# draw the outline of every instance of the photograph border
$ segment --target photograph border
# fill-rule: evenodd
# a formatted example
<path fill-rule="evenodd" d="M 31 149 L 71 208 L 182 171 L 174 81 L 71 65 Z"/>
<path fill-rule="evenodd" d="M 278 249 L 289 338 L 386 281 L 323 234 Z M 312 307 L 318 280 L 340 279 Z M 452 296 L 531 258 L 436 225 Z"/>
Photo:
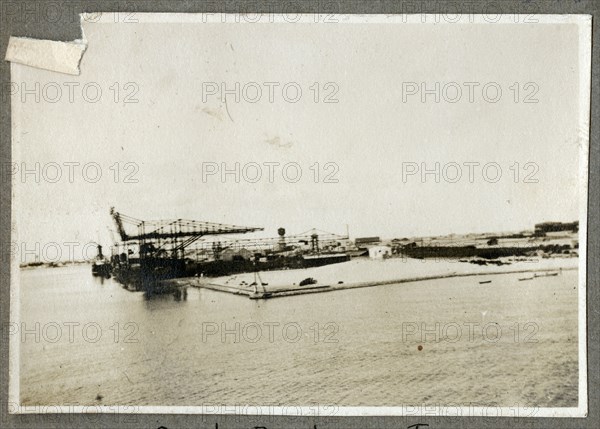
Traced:
<path fill-rule="evenodd" d="M 32 407 L 20 415 L 9 414 L 8 404 L 9 356 L 6 336 L 2 335 L 2 369 L 0 377 L 2 381 L 2 413 L 0 422 L 8 422 L 7 427 L 47 427 L 45 421 L 57 427 L 95 427 L 99 424 L 108 427 L 167 427 L 174 426 L 215 427 L 216 423 L 224 427 L 256 427 L 263 417 L 264 427 L 358 427 L 400 427 L 418 423 L 436 427 L 506 427 L 523 425 L 521 417 L 470 417 L 466 420 L 456 417 L 441 417 L 436 415 L 435 407 L 422 407 L 424 411 L 421 415 L 408 413 L 397 417 L 352 417 L 319 415 L 318 411 L 311 415 L 279 416 L 281 410 L 271 406 L 267 415 L 238 415 L 234 407 L 226 414 L 209 415 L 208 411 L 198 419 L 198 407 L 138 407 L 140 413 L 159 411 L 163 413 L 182 413 L 166 415 L 131 414 L 131 405 L 123 410 L 105 406 L 107 414 L 93 416 L 93 420 L 80 412 L 95 413 L 100 407 L 68 407 L 63 414 L 48 415 L 38 414 L 40 408 Z M 580 382 L 579 395 L 588 395 L 588 418 L 549 420 L 542 417 L 527 418 L 528 427 L 570 427 L 570 421 L 580 427 L 594 427 L 598 420 L 598 371 L 593 370 L 598 368 L 598 311 L 591 307 L 598 299 L 598 264 L 590 264 L 579 272 L 580 281 L 579 288 L 587 291 L 587 312 L 585 306 L 579 308 L 580 329 L 584 329 L 587 315 L 587 369 L 579 359 L 579 369 L 587 371 L 587 386 Z M 582 210 L 587 210 L 587 226 L 584 221 L 580 230 L 581 243 L 587 238 L 587 256 L 585 250 L 580 256 L 580 268 L 586 266 L 586 256 L 590 261 L 598 260 L 598 130 L 593 120 L 598 111 L 598 43 L 592 43 L 593 55 L 586 62 L 592 62 L 592 94 L 579 100 L 584 109 L 591 102 L 588 193 L 581 196 Z M 427 4 L 426 13 L 456 13 L 456 6 L 464 7 L 461 1 L 391 2 L 384 1 L 376 2 L 365 12 L 365 3 L 353 1 L 330 2 L 316 1 L 294 1 L 287 4 L 287 9 L 278 10 L 274 2 L 252 1 L 248 2 L 248 11 L 264 12 L 266 5 L 269 11 L 295 13 L 288 5 L 301 6 L 297 13 L 324 12 L 323 8 L 336 4 L 334 13 L 349 14 L 403 13 L 397 6 L 420 4 Z M 231 11 L 231 3 L 238 7 L 245 2 L 220 1 L 197 3 L 182 2 L 108 1 L 90 2 L 67 1 L 76 17 L 81 12 L 114 11 L 116 5 L 121 12 L 173 12 L 218 13 Z M 35 29 L 25 24 L 7 22 L 0 16 L 2 47 L 5 52 L 9 36 L 21 36 L 57 40 L 73 40 L 81 37 L 79 21 L 66 14 L 63 20 L 70 21 L 67 26 L 46 22 L 36 24 Z M 597 15 L 598 7 L 591 2 L 573 0 L 559 3 L 539 2 L 539 13 L 565 14 L 570 13 Z M 15 208 L 13 190 L 9 186 L 1 188 L 0 201 L 2 205 L 0 239 L 2 243 L 10 243 Z M 3 103 L 1 117 L 2 122 L 0 159 L 3 163 L 11 161 L 10 103 Z M 2 285 L 0 299 L 3 328 L 9 323 L 10 279 L 16 280 L 14 268 L 10 274 L 4 264 L 0 273 Z M 532 2 L 524 1 L 502 2 L 503 13 L 518 13 L 522 7 L 530 7 Z M 363 411 L 352 415 L 372 416 L 382 415 L 380 407 L 345 407 Z M 10 63 L 2 62 L 3 82 L 10 82 Z M 484 409 L 471 412 L 471 415 L 487 415 Z M 585 159 L 580 160 L 580 172 L 587 167 Z M 374 414 L 364 413 L 365 408 L 380 410 Z M 10 348 L 10 356 L 18 352 L 12 344 Z M 582 69 L 580 78 L 591 78 Z M 40 4 L 44 1 L 28 1 L 21 3 Z M 593 32 L 593 39 L 597 39 L 599 32 Z M 3 93 L 3 101 L 9 98 Z M 586 353 L 580 346 L 580 353 Z"/>

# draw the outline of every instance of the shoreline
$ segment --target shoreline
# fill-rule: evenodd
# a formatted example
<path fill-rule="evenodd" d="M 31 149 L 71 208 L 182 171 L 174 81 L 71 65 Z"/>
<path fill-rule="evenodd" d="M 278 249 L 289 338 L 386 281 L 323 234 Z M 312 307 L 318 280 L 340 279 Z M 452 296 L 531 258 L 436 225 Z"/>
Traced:
<path fill-rule="evenodd" d="M 572 262 L 567 263 L 547 262 L 543 267 L 511 269 L 495 269 L 489 272 L 482 269 L 487 267 L 474 267 L 476 270 L 443 272 L 425 275 L 417 273 L 409 276 L 386 278 L 380 277 L 366 280 L 349 282 L 341 281 L 320 281 L 311 285 L 301 286 L 287 282 L 281 282 L 281 277 L 288 278 L 292 275 L 298 274 L 302 277 L 316 276 L 320 274 L 330 278 L 337 272 L 337 277 L 342 277 L 349 274 L 339 264 L 312 269 L 279 271 L 279 272 L 262 272 L 260 277 L 269 277 L 277 280 L 280 276 L 280 284 L 271 286 L 271 280 L 263 286 L 258 285 L 256 294 L 251 281 L 243 281 L 237 285 L 227 284 L 233 280 L 253 279 L 254 273 L 210 279 L 206 278 L 192 277 L 170 280 L 169 283 L 179 286 L 189 286 L 238 295 L 246 296 L 251 299 L 264 299 L 335 291 L 432 280 L 461 277 L 490 276 L 505 274 L 534 273 L 544 272 L 549 273 L 559 273 L 563 271 L 578 270 L 578 264 L 574 266 Z M 385 262 L 377 261 L 354 261 L 356 265 L 363 265 L 386 264 L 389 260 Z M 578 258 L 555 258 L 551 261 L 574 261 L 578 262 Z"/>

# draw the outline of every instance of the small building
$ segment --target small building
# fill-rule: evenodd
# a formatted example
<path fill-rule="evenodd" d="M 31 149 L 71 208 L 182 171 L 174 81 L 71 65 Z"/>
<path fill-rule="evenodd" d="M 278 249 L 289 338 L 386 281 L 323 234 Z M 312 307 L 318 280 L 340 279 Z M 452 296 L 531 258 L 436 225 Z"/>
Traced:
<path fill-rule="evenodd" d="M 355 241 L 355 245 L 360 248 L 366 246 L 379 244 L 381 242 L 380 237 L 363 237 L 361 238 L 356 238 Z"/>
<path fill-rule="evenodd" d="M 569 223 L 555 222 L 548 222 L 540 223 L 535 225 L 535 235 L 543 235 L 549 232 L 565 232 L 563 231 L 572 232 L 579 232 L 579 221 Z"/>
<path fill-rule="evenodd" d="M 369 257 L 375 259 L 383 259 L 391 257 L 392 253 L 392 249 L 390 246 L 386 246 L 380 245 L 382 246 L 374 246 L 369 248 Z"/>

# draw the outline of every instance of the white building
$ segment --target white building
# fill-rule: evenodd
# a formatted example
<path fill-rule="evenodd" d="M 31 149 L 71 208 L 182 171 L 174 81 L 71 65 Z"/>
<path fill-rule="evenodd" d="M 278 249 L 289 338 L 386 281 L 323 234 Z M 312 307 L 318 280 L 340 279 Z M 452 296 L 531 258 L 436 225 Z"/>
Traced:
<path fill-rule="evenodd" d="M 370 258 L 379 259 L 381 259 L 391 257 L 392 253 L 392 250 L 390 246 L 387 246 L 382 245 L 378 246 L 374 246 L 368 249 Z"/>

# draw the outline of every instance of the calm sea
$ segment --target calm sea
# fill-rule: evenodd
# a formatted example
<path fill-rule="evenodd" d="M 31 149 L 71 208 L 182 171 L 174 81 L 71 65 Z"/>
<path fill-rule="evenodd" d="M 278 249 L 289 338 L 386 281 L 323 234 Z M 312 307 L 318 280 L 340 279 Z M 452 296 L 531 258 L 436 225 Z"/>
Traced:
<path fill-rule="evenodd" d="M 490 284 L 479 284 L 481 277 L 456 278 L 255 301 L 244 297 L 189 287 L 182 296 L 166 295 L 148 298 L 139 292 L 128 292 L 113 280 L 92 277 L 89 266 L 74 266 L 65 268 L 22 270 L 21 285 L 20 358 L 20 390 L 22 404 L 62 404 L 219 406 L 223 404 L 375 406 L 431 405 L 552 407 L 577 405 L 578 372 L 577 321 L 577 271 L 569 271 L 557 276 L 518 281 L 532 275 L 516 274 L 489 276 Z"/>

